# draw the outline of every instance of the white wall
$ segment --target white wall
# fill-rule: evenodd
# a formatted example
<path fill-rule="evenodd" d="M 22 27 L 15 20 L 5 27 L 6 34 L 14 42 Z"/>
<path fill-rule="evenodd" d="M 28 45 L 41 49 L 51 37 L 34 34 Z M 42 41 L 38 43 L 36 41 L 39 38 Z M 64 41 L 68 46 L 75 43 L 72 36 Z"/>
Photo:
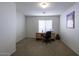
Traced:
<path fill-rule="evenodd" d="M 10 3 L 6 2 L 8 3 L 4 2 L 0 2 L 0 55 L 11 55 L 16 49 L 16 5 L 14 3 Z"/>
<path fill-rule="evenodd" d="M 17 20 L 16 33 L 16 42 L 18 42 L 23 39 L 25 38 L 25 16 L 21 13 L 17 11 L 16 16 Z"/>
<path fill-rule="evenodd" d="M 53 20 L 53 27 L 55 31 L 55 32 L 59 33 L 59 30 L 60 26 L 59 28 L 60 24 L 60 16 L 45 16 L 47 17 L 43 16 L 27 16 L 26 19 L 26 37 L 36 38 L 35 37 L 37 31 L 38 33 L 38 20 Z"/>
<path fill-rule="evenodd" d="M 74 51 L 79 55 L 79 3 L 77 3 L 74 5 L 66 11 L 61 15 L 60 26 L 60 31 L 61 37 L 64 43 L 67 45 Z M 72 12 L 73 11 L 75 11 L 75 28 L 73 29 L 67 29 L 66 26 L 66 15 Z"/>

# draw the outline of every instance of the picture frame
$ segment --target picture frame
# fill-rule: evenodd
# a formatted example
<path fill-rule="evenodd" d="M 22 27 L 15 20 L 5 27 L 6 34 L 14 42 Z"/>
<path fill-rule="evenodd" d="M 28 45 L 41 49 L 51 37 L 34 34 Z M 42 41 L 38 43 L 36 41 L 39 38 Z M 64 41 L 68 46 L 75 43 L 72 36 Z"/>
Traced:
<path fill-rule="evenodd" d="M 66 27 L 70 29 L 74 29 L 75 27 L 75 11 L 72 12 L 67 15 L 66 26 Z"/>

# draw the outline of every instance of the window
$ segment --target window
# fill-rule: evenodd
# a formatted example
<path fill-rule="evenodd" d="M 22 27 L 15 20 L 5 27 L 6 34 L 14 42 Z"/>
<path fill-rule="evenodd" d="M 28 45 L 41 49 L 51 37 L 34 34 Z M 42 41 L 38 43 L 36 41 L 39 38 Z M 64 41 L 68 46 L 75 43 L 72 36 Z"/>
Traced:
<path fill-rule="evenodd" d="M 67 27 L 68 27 L 72 28 L 73 26 L 73 20 L 68 20 L 68 22 Z"/>
<path fill-rule="evenodd" d="M 75 11 L 72 12 L 67 15 L 67 19 L 66 24 L 67 28 L 73 29 L 75 26 Z"/>
<path fill-rule="evenodd" d="M 39 27 L 38 25 L 39 29 L 39 33 L 40 32 L 52 31 L 52 20 L 39 20 L 38 23 Z"/>

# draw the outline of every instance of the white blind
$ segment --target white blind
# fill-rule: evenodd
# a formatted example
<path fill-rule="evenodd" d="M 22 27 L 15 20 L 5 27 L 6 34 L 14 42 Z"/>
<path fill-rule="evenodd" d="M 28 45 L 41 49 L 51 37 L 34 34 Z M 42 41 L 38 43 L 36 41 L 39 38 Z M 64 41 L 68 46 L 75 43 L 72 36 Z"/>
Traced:
<path fill-rule="evenodd" d="M 39 20 L 38 24 L 39 26 L 38 25 L 39 29 L 39 33 L 40 32 L 52 31 L 52 20 Z"/>

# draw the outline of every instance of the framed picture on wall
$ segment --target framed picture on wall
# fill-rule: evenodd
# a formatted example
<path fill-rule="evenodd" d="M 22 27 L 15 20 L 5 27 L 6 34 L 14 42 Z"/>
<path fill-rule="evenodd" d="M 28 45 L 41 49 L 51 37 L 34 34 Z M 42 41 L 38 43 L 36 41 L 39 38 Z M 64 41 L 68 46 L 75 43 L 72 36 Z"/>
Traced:
<path fill-rule="evenodd" d="M 67 15 L 66 24 L 67 28 L 71 29 L 75 28 L 75 11 L 72 12 Z"/>

